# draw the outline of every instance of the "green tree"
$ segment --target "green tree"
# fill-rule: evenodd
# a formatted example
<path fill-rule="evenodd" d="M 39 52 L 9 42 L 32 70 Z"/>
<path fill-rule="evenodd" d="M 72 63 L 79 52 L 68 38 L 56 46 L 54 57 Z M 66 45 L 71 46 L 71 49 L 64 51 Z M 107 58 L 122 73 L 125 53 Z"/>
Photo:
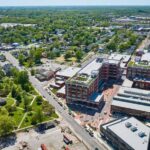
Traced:
<path fill-rule="evenodd" d="M 68 60 L 71 56 L 72 58 L 72 53 L 69 51 L 67 51 L 64 56 L 65 60 Z"/>
<path fill-rule="evenodd" d="M 29 79 L 27 71 L 20 71 L 17 76 L 17 81 L 22 87 L 23 88 L 25 84 L 29 83 Z"/>
<path fill-rule="evenodd" d="M 31 71 L 31 75 L 34 76 L 35 75 L 35 71 L 32 67 Z"/>
<path fill-rule="evenodd" d="M 77 50 L 79 51 L 76 51 L 76 57 L 79 62 L 80 62 L 80 61 L 82 58 L 83 54 L 81 50 Z"/>
<path fill-rule="evenodd" d="M 1 107 L 0 110 L 0 115 L 4 115 L 8 116 L 9 113 L 8 112 L 6 108 L 5 107 Z"/>
<path fill-rule="evenodd" d="M 22 98 L 24 105 L 25 112 L 26 111 L 28 111 L 28 107 L 30 102 L 28 96 L 26 94 L 28 93 L 23 93 Z"/>
<path fill-rule="evenodd" d="M 14 130 L 15 124 L 14 120 L 10 117 L 6 115 L 0 115 L 0 135 L 3 135 L 1 136 L 6 135 L 10 133 Z"/>
<path fill-rule="evenodd" d="M 1 67 L 0 68 L 0 80 L 2 80 L 2 79 L 5 75 Z"/>
<path fill-rule="evenodd" d="M 21 64 L 22 66 L 25 61 L 25 56 L 22 54 L 21 53 L 18 57 L 19 62 L 20 66 Z"/>
<path fill-rule="evenodd" d="M 36 101 L 38 105 L 41 105 L 43 101 L 43 100 L 42 96 L 38 96 L 35 98 L 35 102 Z"/>

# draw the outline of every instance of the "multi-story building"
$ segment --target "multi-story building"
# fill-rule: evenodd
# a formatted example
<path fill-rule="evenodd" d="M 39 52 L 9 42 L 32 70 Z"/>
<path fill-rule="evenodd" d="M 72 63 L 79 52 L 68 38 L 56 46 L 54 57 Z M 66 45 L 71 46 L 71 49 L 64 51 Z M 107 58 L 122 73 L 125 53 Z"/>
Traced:
<path fill-rule="evenodd" d="M 147 54 L 144 54 L 140 57 L 135 58 L 135 60 L 130 61 L 127 68 L 127 78 L 128 78 L 134 82 L 133 85 L 135 87 L 141 88 L 144 89 L 150 89 L 150 53 L 145 53 Z"/>
<path fill-rule="evenodd" d="M 124 118 L 118 119 L 107 123 L 102 125 L 101 126 L 100 128 L 102 137 L 103 137 L 112 144 L 115 149 L 118 150 L 149 150 L 150 146 L 150 128 L 145 125 L 144 124 L 133 117 L 129 118 L 125 117 Z"/>
<path fill-rule="evenodd" d="M 66 81 L 66 99 L 67 103 L 74 103 L 82 105 L 86 104 L 86 105 L 90 107 L 94 107 L 101 106 L 103 103 L 103 94 L 98 92 L 102 84 L 110 78 L 114 79 L 118 79 L 119 77 L 120 72 L 119 71 L 120 62 L 115 60 L 106 60 L 102 58 L 97 58 L 88 64 L 83 68 L 75 75 L 71 78 Z"/>
<path fill-rule="evenodd" d="M 150 119 L 150 91 L 148 91 L 140 89 L 125 87 L 120 87 L 120 88 L 118 92 L 113 98 L 113 100 L 111 106 L 111 112 L 114 113 L 123 113 L 131 116 L 135 116 L 141 118 L 145 118 Z"/>

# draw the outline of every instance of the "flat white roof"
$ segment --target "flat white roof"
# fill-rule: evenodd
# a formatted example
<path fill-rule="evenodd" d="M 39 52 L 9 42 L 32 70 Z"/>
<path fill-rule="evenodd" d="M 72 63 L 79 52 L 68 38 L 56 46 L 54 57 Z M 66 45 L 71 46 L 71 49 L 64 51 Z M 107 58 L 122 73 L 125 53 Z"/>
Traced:
<path fill-rule="evenodd" d="M 101 63 L 101 61 L 97 61 L 97 58 L 95 59 L 91 62 L 78 72 L 80 74 L 86 74 L 90 76 L 92 71 L 95 70 L 99 70 L 102 65 L 103 60 Z M 102 59 L 101 57 L 100 59 Z"/>
<path fill-rule="evenodd" d="M 109 57 L 108 59 L 118 60 L 119 61 L 123 60 L 123 62 L 128 62 L 131 56 L 132 55 L 120 54 L 112 53 Z"/>
<path fill-rule="evenodd" d="M 57 93 L 63 94 L 67 93 L 65 91 L 65 86 L 62 87 L 62 88 L 57 91 Z"/>
<path fill-rule="evenodd" d="M 67 77 L 72 77 L 82 68 L 76 67 L 69 67 L 64 70 L 59 71 L 55 74 L 57 75 Z"/>
<path fill-rule="evenodd" d="M 146 53 L 142 55 L 141 60 L 142 61 L 146 61 L 150 62 L 150 53 Z"/>
<path fill-rule="evenodd" d="M 148 112 L 150 113 L 150 106 L 147 106 L 134 103 L 131 103 L 124 101 L 113 100 L 112 105 L 112 106 L 116 106 L 124 108 L 132 109 L 133 110 L 137 110 L 141 111 Z"/>
<path fill-rule="evenodd" d="M 120 119 L 116 121 L 112 122 L 109 125 L 109 123 L 105 125 L 104 125 L 106 130 L 107 127 L 112 132 L 119 137 L 126 143 L 131 147 L 136 150 L 148 150 L 149 139 L 150 135 L 150 128 L 149 128 L 141 122 L 136 119 L 133 117 L 130 118 L 125 119 Z M 141 132 L 145 133 L 146 136 L 142 137 L 139 136 L 139 133 Z M 137 129 L 134 133 L 131 129 L 134 127 L 138 128 Z M 127 123 L 131 123 L 131 127 L 127 127 L 126 125 Z"/>
<path fill-rule="evenodd" d="M 148 112 L 150 113 L 150 91 L 133 88 L 125 87 L 120 87 L 120 88 L 116 96 L 113 97 L 113 99 L 112 106 L 116 106 L 120 107 L 125 108 L 133 109 L 141 111 Z"/>
<path fill-rule="evenodd" d="M 130 80 L 126 78 L 123 83 L 122 86 L 126 87 L 130 87 L 131 88 L 133 84 L 133 81 Z"/>
<path fill-rule="evenodd" d="M 53 81 L 48 85 L 59 88 L 60 86 L 55 83 L 55 81 Z"/>

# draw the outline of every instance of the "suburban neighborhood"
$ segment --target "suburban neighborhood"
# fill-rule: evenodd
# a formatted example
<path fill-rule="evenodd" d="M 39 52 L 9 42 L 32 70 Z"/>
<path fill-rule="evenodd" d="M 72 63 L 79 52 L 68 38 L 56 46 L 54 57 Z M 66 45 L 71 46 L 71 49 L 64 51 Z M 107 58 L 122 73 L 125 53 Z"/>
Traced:
<path fill-rule="evenodd" d="M 9 150 L 150 150 L 150 11 L 149 6 L 134 6 L 130 7 L 124 6 L 83 6 L 75 7 L 71 6 L 49 7 L 35 7 L 0 7 L 0 149 Z"/>

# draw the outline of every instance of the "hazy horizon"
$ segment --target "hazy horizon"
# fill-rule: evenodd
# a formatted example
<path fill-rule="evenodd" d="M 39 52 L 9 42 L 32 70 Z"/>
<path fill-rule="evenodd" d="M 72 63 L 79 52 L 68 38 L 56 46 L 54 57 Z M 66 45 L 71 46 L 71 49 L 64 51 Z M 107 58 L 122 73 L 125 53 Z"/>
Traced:
<path fill-rule="evenodd" d="M 130 0 L 91 0 L 93 1 L 89 0 L 41 0 L 43 1 L 39 0 L 0 0 L 0 6 L 150 6 L 150 1 L 146 0 L 138 0 L 134 1 Z"/>

